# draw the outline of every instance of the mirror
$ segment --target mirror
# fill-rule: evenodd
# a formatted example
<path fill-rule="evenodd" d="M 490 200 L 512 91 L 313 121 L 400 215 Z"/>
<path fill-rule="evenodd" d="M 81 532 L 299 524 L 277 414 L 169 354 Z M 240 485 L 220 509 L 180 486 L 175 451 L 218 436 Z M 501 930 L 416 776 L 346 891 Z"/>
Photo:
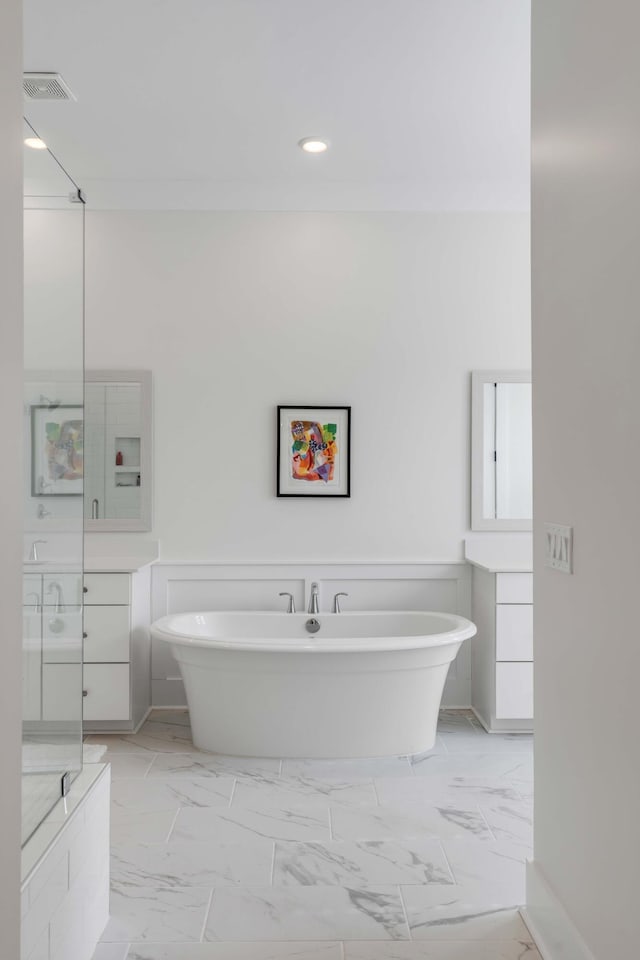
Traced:
<path fill-rule="evenodd" d="M 532 530 L 532 431 L 531 376 L 528 371 L 489 371 L 472 373 L 472 431 L 471 530 L 524 531 Z"/>
<path fill-rule="evenodd" d="M 85 386 L 85 474 L 84 478 L 85 500 L 85 527 L 87 531 L 143 531 L 151 529 L 151 373 L 147 371 L 87 371 Z"/>

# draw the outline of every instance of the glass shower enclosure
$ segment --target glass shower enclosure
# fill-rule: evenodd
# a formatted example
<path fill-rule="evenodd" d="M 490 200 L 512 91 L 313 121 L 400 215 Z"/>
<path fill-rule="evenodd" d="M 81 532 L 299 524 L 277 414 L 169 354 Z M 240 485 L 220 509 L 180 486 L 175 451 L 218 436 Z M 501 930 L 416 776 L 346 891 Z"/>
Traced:
<path fill-rule="evenodd" d="M 45 145 L 24 146 L 24 401 L 23 416 L 24 462 L 23 510 L 24 520 L 23 585 L 23 842 L 28 839 L 62 796 L 82 767 L 83 519 L 84 259 L 84 204 L 78 187 Z M 38 139 L 36 131 L 25 121 L 24 139 Z"/>

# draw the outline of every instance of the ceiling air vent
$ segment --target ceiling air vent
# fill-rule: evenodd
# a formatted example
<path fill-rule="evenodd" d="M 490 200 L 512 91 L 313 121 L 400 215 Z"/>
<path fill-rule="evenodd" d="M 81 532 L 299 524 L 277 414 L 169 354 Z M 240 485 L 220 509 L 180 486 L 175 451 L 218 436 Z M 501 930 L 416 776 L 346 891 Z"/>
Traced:
<path fill-rule="evenodd" d="M 60 101 L 65 100 L 77 100 L 74 95 L 60 75 L 55 73 L 23 73 L 23 87 L 25 99 L 34 100 Z"/>

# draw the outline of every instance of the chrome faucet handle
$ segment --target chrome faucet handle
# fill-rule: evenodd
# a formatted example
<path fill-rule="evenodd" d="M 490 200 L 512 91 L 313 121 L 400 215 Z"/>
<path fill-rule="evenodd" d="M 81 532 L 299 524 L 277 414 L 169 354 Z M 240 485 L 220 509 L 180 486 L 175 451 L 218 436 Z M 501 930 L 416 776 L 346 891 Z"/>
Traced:
<path fill-rule="evenodd" d="M 296 612 L 295 607 L 295 602 L 293 594 L 288 592 L 281 592 L 277 595 L 281 596 L 285 596 L 289 598 L 287 609 L 287 613 L 291 614 Z"/>
<path fill-rule="evenodd" d="M 37 548 L 38 544 L 46 544 L 48 541 L 44 539 L 37 539 L 32 542 L 28 559 L 34 561 L 38 561 L 38 550 Z"/>
<path fill-rule="evenodd" d="M 333 613 L 340 614 L 341 610 L 339 598 L 342 597 L 347 597 L 350 595 L 345 592 L 339 592 L 334 595 L 333 606 Z"/>

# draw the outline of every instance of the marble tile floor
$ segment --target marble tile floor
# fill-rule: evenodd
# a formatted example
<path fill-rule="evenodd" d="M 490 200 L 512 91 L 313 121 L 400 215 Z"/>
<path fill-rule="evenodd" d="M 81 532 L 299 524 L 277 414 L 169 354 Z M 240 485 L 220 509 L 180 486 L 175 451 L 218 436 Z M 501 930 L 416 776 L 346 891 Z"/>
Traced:
<path fill-rule="evenodd" d="M 112 768 L 112 875 L 111 918 L 93 960 L 541 960 L 516 907 L 524 900 L 524 869 L 532 848 L 532 737 L 525 735 L 487 735 L 468 711 L 442 711 L 436 747 L 424 756 L 354 760 L 291 760 L 235 758 L 199 752 L 191 742 L 187 711 L 155 711 L 137 735 L 90 735 L 85 742 L 105 745 Z"/>

